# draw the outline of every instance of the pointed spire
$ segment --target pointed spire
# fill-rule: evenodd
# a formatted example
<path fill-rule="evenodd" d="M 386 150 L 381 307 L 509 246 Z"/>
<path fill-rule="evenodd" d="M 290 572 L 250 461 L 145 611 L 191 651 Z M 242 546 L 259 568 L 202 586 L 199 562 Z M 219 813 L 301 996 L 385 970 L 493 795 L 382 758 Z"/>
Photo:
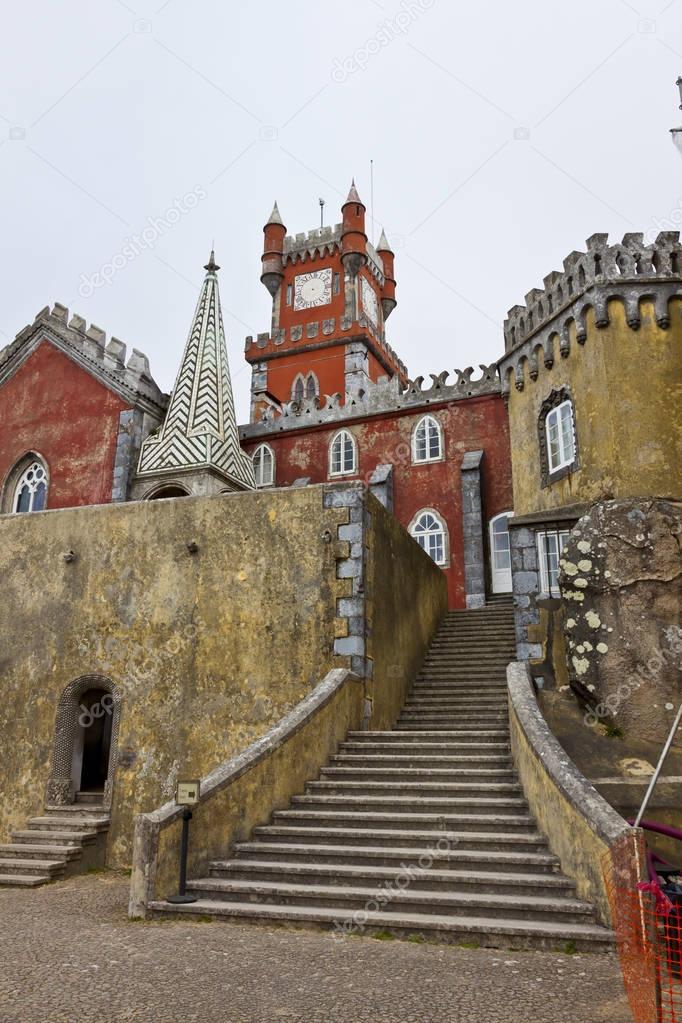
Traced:
<path fill-rule="evenodd" d="M 355 184 L 354 178 L 353 177 L 350 190 L 347 198 L 346 203 L 353 202 L 362 203 Z"/>
<path fill-rule="evenodd" d="M 266 223 L 266 226 L 270 224 L 275 224 L 284 226 L 281 217 L 278 207 L 277 201 L 275 201 L 272 211 L 268 220 Z"/>
<path fill-rule="evenodd" d="M 377 247 L 377 252 L 388 252 L 392 253 L 393 251 L 390 246 L 386 236 L 384 228 L 382 227 L 381 235 Z"/>
<path fill-rule="evenodd" d="M 214 273 L 220 270 L 220 266 L 216 264 L 215 259 L 214 249 L 212 247 L 210 257 L 208 263 L 204 267 L 205 270 L 210 273 Z"/>
<path fill-rule="evenodd" d="M 252 460 L 241 448 L 236 420 L 216 271 L 219 270 L 212 250 L 179 370 L 162 429 L 143 442 L 138 465 L 138 478 L 162 480 L 170 475 L 187 474 L 195 481 L 198 476 L 207 477 L 209 486 L 198 492 L 211 493 L 228 486 L 236 490 L 254 489 L 255 485 Z"/>

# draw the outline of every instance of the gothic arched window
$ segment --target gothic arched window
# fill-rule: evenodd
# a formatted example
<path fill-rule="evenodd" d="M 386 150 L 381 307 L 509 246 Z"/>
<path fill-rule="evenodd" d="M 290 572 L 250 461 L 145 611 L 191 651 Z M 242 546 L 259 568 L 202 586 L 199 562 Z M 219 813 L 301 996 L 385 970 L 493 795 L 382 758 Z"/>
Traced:
<path fill-rule="evenodd" d="M 275 456 L 271 447 L 267 444 L 263 443 L 256 448 L 252 456 L 254 468 L 255 481 L 257 487 L 264 487 L 273 485 L 275 476 Z"/>
<path fill-rule="evenodd" d="M 413 432 L 412 441 L 412 454 L 413 462 L 426 462 L 440 460 L 443 456 L 442 431 L 439 423 L 432 415 L 425 415 L 419 421 Z"/>
<path fill-rule="evenodd" d="M 302 375 L 298 374 L 295 378 L 292 387 L 292 399 L 298 401 L 304 400 L 305 392 L 305 381 Z"/>
<path fill-rule="evenodd" d="M 317 397 L 319 393 L 319 385 L 316 377 L 314 373 L 310 372 L 306 378 L 305 393 L 306 398 L 311 399 Z"/>
<path fill-rule="evenodd" d="M 41 459 L 33 455 L 23 460 L 16 468 L 15 472 L 11 474 L 9 484 L 12 489 L 11 494 L 11 504 L 8 510 L 14 513 L 18 513 L 42 511 L 46 508 L 48 487 L 48 475 L 46 466 Z"/>
<path fill-rule="evenodd" d="M 329 452 L 329 474 L 333 476 L 354 474 L 357 470 L 357 452 L 355 440 L 350 432 L 344 429 L 337 432 L 331 441 Z"/>
<path fill-rule="evenodd" d="M 410 524 L 409 531 L 413 537 L 433 560 L 437 565 L 446 566 L 449 562 L 448 535 L 447 526 L 439 514 L 434 509 L 422 509 L 414 518 Z"/>

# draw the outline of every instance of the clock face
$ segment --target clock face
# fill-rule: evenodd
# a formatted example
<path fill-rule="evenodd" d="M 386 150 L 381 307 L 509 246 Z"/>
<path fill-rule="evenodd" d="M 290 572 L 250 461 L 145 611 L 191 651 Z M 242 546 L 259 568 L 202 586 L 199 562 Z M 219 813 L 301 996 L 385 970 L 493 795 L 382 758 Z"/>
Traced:
<path fill-rule="evenodd" d="M 297 275 L 294 282 L 294 310 L 302 310 L 328 304 L 332 298 L 332 268 L 325 269 Z"/>
<path fill-rule="evenodd" d="M 367 317 L 375 327 L 379 325 L 378 303 L 376 293 L 367 279 L 363 276 L 361 279 L 361 287 L 362 307 Z"/>

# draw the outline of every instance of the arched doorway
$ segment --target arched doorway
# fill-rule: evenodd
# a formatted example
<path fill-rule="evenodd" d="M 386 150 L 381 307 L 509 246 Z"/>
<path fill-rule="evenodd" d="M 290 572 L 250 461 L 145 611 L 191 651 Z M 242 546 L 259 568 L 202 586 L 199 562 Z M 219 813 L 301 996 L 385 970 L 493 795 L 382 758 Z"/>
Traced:
<path fill-rule="evenodd" d="M 508 521 L 513 512 L 505 512 L 494 517 L 490 522 L 491 587 L 493 594 L 512 592 L 512 582 L 510 540 L 508 526 Z"/>
<path fill-rule="evenodd" d="M 46 796 L 48 805 L 64 805 L 74 803 L 79 794 L 89 793 L 90 800 L 100 802 L 104 808 L 110 808 L 118 753 L 118 738 L 121 708 L 121 695 L 119 689 L 107 678 L 89 675 L 75 680 L 68 685 L 60 698 L 57 713 L 53 765 Z"/>

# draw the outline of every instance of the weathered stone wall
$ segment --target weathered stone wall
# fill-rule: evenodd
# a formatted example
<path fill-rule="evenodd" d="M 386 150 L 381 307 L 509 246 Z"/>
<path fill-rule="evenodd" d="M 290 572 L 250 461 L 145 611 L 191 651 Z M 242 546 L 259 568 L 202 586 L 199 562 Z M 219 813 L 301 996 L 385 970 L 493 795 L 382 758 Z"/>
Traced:
<path fill-rule="evenodd" d="M 668 732 L 673 709 L 677 709 L 682 698 L 682 504 L 655 500 L 645 501 L 607 501 L 594 506 L 574 527 L 562 557 L 560 582 L 565 608 L 565 624 L 571 685 L 598 710 L 598 716 L 616 722 L 625 734 L 635 732 L 639 738 L 663 741 Z"/>
<path fill-rule="evenodd" d="M 586 313 L 586 340 L 577 342 L 575 322 L 568 331 L 569 347 L 562 358 L 559 334 L 554 334 L 550 366 L 540 356 L 532 377 L 526 366 L 522 389 L 509 386 L 509 422 L 513 463 L 514 512 L 517 516 L 610 498 L 644 496 L 679 497 L 682 492 L 682 439 L 679 432 L 679 410 L 682 403 L 682 301 L 675 299 L 669 303 L 670 326 L 662 329 L 656 321 L 654 302 L 644 299 L 640 304 L 641 325 L 635 330 L 628 326 L 625 308 L 620 299 L 608 302 L 609 325 L 597 327 L 593 308 Z M 551 392 L 567 386 L 574 404 L 580 466 L 548 487 L 541 487 L 538 426 L 541 405 Z"/>
<path fill-rule="evenodd" d="M 87 508 L 0 519 L 0 569 L 4 590 L 0 613 L 0 674 L 3 698 L 0 709 L 0 832 L 2 838 L 42 808 L 52 757 L 57 700 L 69 682 L 85 674 L 105 675 L 122 691 L 119 769 L 115 781 L 109 860 L 115 864 L 128 863 L 133 813 L 154 808 L 172 795 L 177 775 L 201 776 L 230 753 L 242 749 L 297 703 L 333 665 L 333 627 L 337 590 L 344 584 L 336 578 L 337 528 L 348 518 L 348 510 L 323 507 L 323 487 L 300 491 L 260 493 Z M 76 559 L 66 563 L 63 553 L 73 549 Z M 186 547 L 190 541 L 199 545 L 194 555 Z"/>
<path fill-rule="evenodd" d="M 338 485 L 123 504 L 0 517 L 0 571 L 4 589 L 0 615 L 0 841 L 41 810 L 51 770 L 58 699 L 70 683 L 86 675 L 107 677 L 121 695 L 118 767 L 114 779 L 108 861 L 112 866 L 129 864 L 134 814 L 153 810 L 172 796 L 178 776 L 200 777 L 239 752 L 274 725 L 312 690 L 332 667 L 349 667 L 390 691 L 387 707 L 378 700 L 375 715 L 381 722 L 395 715 L 407 681 L 417 668 L 447 603 L 444 576 L 388 512 L 360 484 Z"/>

